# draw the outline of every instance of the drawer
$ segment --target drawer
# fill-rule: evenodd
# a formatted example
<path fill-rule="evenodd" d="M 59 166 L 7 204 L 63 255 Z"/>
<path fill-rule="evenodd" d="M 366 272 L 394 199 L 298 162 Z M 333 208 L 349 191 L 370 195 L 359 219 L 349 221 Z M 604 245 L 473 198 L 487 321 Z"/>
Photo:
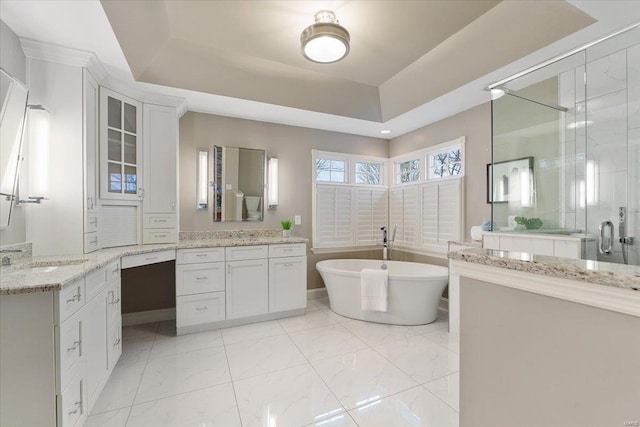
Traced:
<path fill-rule="evenodd" d="M 500 236 L 497 236 L 488 234 L 484 234 L 483 237 L 483 248 L 488 249 L 492 249 L 497 250 L 501 249 L 500 246 Z"/>
<path fill-rule="evenodd" d="M 90 253 L 95 251 L 99 249 L 100 245 L 98 231 L 90 233 L 84 233 L 84 253 Z"/>
<path fill-rule="evenodd" d="M 306 256 L 306 244 L 280 244 L 278 245 L 269 245 L 269 257 L 272 258 L 300 256 Z"/>
<path fill-rule="evenodd" d="M 86 217 L 86 224 L 84 232 L 87 233 L 97 232 L 98 230 L 98 224 L 99 220 L 98 215 L 96 212 L 92 212 L 88 213 L 85 213 Z"/>
<path fill-rule="evenodd" d="M 119 279 L 121 275 L 121 263 L 119 258 L 118 260 L 108 265 L 106 268 L 107 281 L 110 282 L 114 280 Z"/>
<path fill-rule="evenodd" d="M 261 245 L 257 246 L 246 246 L 226 247 L 226 261 L 261 259 L 268 258 L 269 250 L 268 245 Z"/>
<path fill-rule="evenodd" d="M 547 239 L 540 239 L 532 238 L 531 241 L 532 249 L 532 253 L 535 254 L 549 256 L 554 256 L 554 244 L 553 240 Z"/>
<path fill-rule="evenodd" d="M 176 297 L 176 324 L 178 328 L 188 326 L 204 324 L 212 322 L 225 320 L 225 292 L 216 292 L 211 293 Z"/>
<path fill-rule="evenodd" d="M 121 318 L 121 283 L 120 279 L 118 279 L 110 285 L 107 292 L 107 322 L 115 322 Z"/>
<path fill-rule="evenodd" d="M 168 261 L 176 259 L 176 251 L 172 249 L 173 250 L 167 250 L 147 253 L 143 254 L 133 255 L 126 256 L 121 258 L 121 268 L 123 269 L 146 265 Z"/>
<path fill-rule="evenodd" d="M 176 214 L 143 214 L 143 228 L 159 229 L 172 228 L 176 228 Z"/>
<path fill-rule="evenodd" d="M 69 385 L 70 377 L 69 373 L 75 365 L 83 365 L 81 359 L 84 350 L 83 345 L 83 311 L 77 313 L 65 321 L 61 325 L 55 326 L 54 330 L 56 342 L 57 354 L 56 360 L 57 364 L 56 375 L 57 385 L 56 389 L 59 391 L 65 390 Z"/>
<path fill-rule="evenodd" d="M 121 337 L 122 331 L 121 321 L 119 318 L 117 321 L 110 323 L 107 332 L 107 362 L 108 370 L 112 370 L 116 364 L 120 357 L 122 352 L 122 341 Z"/>
<path fill-rule="evenodd" d="M 176 264 L 190 264 L 195 263 L 218 262 L 225 261 L 225 248 L 199 248 L 197 249 L 181 249 L 177 251 L 176 260 Z"/>
<path fill-rule="evenodd" d="M 217 262 L 215 263 L 176 265 L 176 295 L 180 296 L 220 291 L 225 291 L 225 262 Z"/>
<path fill-rule="evenodd" d="M 66 319 L 81 308 L 85 302 L 85 283 L 84 279 L 80 279 L 66 286 L 61 290 L 56 292 L 56 295 L 54 300 L 55 320 L 55 324 L 59 325 Z"/>
<path fill-rule="evenodd" d="M 58 426 L 67 427 L 79 426 L 83 424 L 88 415 L 86 390 L 85 373 L 82 365 L 78 364 L 71 373 L 71 377 L 68 385 L 61 394 L 57 395 L 57 410 Z"/>
<path fill-rule="evenodd" d="M 569 258 L 574 259 L 580 259 L 582 250 L 582 242 L 577 240 L 573 241 L 555 240 L 553 243 L 554 247 L 554 251 L 553 255 L 557 257 Z"/>
<path fill-rule="evenodd" d="M 143 244 L 152 244 L 171 243 L 175 243 L 177 240 L 177 232 L 175 228 L 170 229 L 143 229 Z"/>
<path fill-rule="evenodd" d="M 89 301 L 101 292 L 106 286 L 108 282 L 107 275 L 108 269 L 104 267 L 86 276 L 85 278 L 86 300 Z"/>

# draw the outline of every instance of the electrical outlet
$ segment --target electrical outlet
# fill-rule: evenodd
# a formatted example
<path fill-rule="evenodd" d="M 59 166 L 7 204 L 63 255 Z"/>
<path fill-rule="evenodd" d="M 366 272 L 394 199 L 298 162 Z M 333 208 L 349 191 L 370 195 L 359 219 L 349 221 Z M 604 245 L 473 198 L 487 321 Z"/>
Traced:
<path fill-rule="evenodd" d="M 294 220 L 294 225 L 301 225 L 301 215 L 295 215 Z"/>

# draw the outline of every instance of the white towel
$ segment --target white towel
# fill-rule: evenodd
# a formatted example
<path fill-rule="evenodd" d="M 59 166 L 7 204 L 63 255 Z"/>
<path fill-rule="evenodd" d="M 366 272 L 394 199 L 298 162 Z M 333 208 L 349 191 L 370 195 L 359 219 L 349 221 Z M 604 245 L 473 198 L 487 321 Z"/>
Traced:
<path fill-rule="evenodd" d="M 363 269 L 361 272 L 361 306 L 362 310 L 387 312 L 388 303 L 388 271 L 380 269 Z"/>

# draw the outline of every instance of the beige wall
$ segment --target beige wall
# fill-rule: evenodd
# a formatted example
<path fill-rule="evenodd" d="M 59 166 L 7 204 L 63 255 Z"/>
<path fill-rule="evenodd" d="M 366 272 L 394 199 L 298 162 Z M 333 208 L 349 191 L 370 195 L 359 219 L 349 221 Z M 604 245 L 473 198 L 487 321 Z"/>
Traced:
<path fill-rule="evenodd" d="M 297 127 L 205 114 L 189 112 L 180 119 L 180 160 L 179 171 L 180 193 L 180 231 L 193 231 L 232 229 L 279 228 L 281 219 L 292 219 L 296 215 L 302 215 L 302 226 L 294 226 L 294 235 L 311 239 L 312 233 L 312 166 L 311 149 L 384 157 L 388 157 L 388 140 L 307 128 Z M 268 156 L 279 157 L 279 206 L 274 210 L 266 210 L 264 222 L 235 222 L 213 223 L 211 210 L 196 211 L 196 154 L 198 149 L 210 149 L 213 145 L 265 149 Z M 324 286 L 315 270 L 315 263 L 322 259 L 330 258 L 353 257 L 354 255 L 341 253 L 321 256 L 308 253 L 308 289 Z M 357 252 L 356 257 L 379 257 L 378 251 Z"/>
<path fill-rule="evenodd" d="M 469 228 L 474 225 L 480 225 L 483 219 L 490 219 L 491 213 L 490 205 L 486 203 L 486 164 L 491 163 L 491 103 L 486 103 L 391 140 L 389 154 L 393 157 L 452 140 L 462 136 L 466 136 L 465 154 L 466 158 L 465 163 L 465 222 L 466 236 L 469 237 Z"/>
<path fill-rule="evenodd" d="M 460 355 L 460 427 L 508 427 L 519 426 L 554 427 L 558 426 L 569 427 L 622 426 L 627 422 L 640 422 L 640 341 L 638 337 L 640 318 L 467 278 L 461 278 L 460 305 L 460 345 L 464 350 Z"/>
<path fill-rule="evenodd" d="M 0 66 L 14 77 L 26 84 L 26 58 L 22 49 L 21 45 L 17 36 L 4 22 L 0 20 Z M 12 244 L 26 241 L 26 209 L 22 207 L 14 207 L 11 216 L 10 224 L 8 228 L 4 230 L 0 230 L 0 246 Z M 26 166 L 26 162 L 21 162 L 20 171 L 20 194 L 24 195 L 27 191 L 26 180 L 28 173 Z M 26 153 L 23 148 L 23 155 Z"/>

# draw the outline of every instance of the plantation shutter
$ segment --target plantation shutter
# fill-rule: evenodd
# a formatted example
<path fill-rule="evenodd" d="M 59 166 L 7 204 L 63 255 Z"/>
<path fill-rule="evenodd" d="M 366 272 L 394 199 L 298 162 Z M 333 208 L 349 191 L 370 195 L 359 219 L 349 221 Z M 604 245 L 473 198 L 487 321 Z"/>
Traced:
<path fill-rule="evenodd" d="M 462 215 L 462 179 L 457 179 L 436 183 L 427 183 L 422 185 L 422 228 L 423 248 L 436 244 L 442 246 L 446 245 L 448 241 L 460 240 L 463 236 Z"/>
<path fill-rule="evenodd" d="M 328 185 L 317 185 L 316 189 L 315 212 L 315 237 L 314 246 L 319 247 L 338 247 L 353 246 L 352 227 L 352 189 L 346 186 Z"/>
<path fill-rule="evenodd" d="M 391 188 L 390 194 L 390 227 L 397 225 L 397 229 L 395 245 L 411 248 L 417 247 L 418 243 L 417 235 L 418 233 L 418 185 Z"/>
<path fill-rule="evenodd" d="M 355 216 L 357 223 L 355 227 L 355 233 L 356 245 L 376 245 L 381 237 L 381 233 L 380 228 L 387 225 L 387 209 L 388 191 L 384 188 L 355 188 L 356 198 L 355 208 L 356 212 Z"/>

